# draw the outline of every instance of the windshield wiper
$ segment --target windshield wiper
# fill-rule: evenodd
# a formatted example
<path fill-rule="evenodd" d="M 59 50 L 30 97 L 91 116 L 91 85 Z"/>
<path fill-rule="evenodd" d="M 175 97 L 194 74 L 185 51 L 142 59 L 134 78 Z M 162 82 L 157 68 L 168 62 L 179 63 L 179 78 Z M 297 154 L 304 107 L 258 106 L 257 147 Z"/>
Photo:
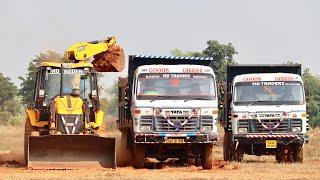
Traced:
<path fill-rule="evenodd" d="M 169 98 L 169 96 L 155 96 L 154 98 L 149 101 L 152 102 L 156 100 L 161 100 Z"/>
<path fill-rule="evenodd" d="M 184 102 L 186 102 L 190 100 L 213 100 L 211 98 L 203 97 L 195 97 L 193 98 L 192 98 L 184 100 Z"/>
<path fill-rule="evenodd" d="M 255 101 L 253 102 L 248 104 L 247 107 L 248 107 L 257 103 L 265 102 L 269 102 L 271 101 L 263 100 L 257 100 L 259 101 Z"/>

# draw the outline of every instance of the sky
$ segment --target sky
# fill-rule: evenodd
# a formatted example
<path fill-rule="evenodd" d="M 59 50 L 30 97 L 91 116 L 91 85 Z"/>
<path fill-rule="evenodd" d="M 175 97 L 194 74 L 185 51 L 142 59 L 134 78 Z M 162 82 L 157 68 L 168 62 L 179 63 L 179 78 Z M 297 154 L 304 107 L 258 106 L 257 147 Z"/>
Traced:
<path fill-rule="evenodd" d="M 267 64 L 282 63 L 289 60 L 303 64 L 303 68 L 309 68 L 313 74 L 320 75 L 320 1 L 303 0 L 266 0 L 262 1 L 252 0 L 169 0 L 115 0 L 111 1 L 105 0 L 51 0 L 0 0 L 0 49 L 1 59 L 0 72 L 11 78 L 18 87 L 21 82 L 17 77 L 26 74 L 28 65 L 33 57 L 46 50 L 52 50 L 61 53 L 74 43 L 81 41 L 101 40 L 109 36 L 116 36 L 117 42 L 124 48 L 126 55 L 133 54 L 170 55 L 170 50 L 177 48 L 186 51 L 202 51 L 206 46 L 207 40 L 217 40 L 223 43 L 232 43 L 238 52 L 234 58 L 240 64 Z M 106 86 L 112 83 L 117 77 L 120 73 L 104 73 L 104 77 L 100 83 Z M 119 75 L 124 76 L 125 72 Z"/>

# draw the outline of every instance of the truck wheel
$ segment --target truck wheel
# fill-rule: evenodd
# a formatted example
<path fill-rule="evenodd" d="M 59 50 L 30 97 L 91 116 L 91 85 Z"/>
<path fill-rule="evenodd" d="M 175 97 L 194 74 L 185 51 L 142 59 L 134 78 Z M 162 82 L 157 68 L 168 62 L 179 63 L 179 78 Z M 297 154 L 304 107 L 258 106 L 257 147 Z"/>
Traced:
<path fill-rule="evenodd" d="M 205 144 L 203 150 L 202 156 L 201 157 L 201 161 L 203 169 L 212 169 L 213 159 L 212 161 L 213 145 L 211 144 Z"/>
<path fill-rule="evenodd" d="M 284 147 L 280 147 L 279 151 L 276 153 L 276 161 L 279 163 L 285 163 L 290 162 L 290 156 L 291 152 L 287 149 Z"/>
<path fill-rule="evenodd" d="M 131 158 L 132 156 L 130 150 L 128 138 L 128 131 L 123 131 L 125 132 L 121 132 L 121 137 L 117 138 L 117 143 L 116 141 L 117 149 L 117 154 L 116 152 L 117 158 L 117 165 L 123 167 L 128 165 L 131 164 Z"/>
<path fill-rule="evenodd" d="M 31 135 L 32 131 L 35 131 L 35 128 L 33 127 L 32 126 L 29 118 L 26 118 L 25 125 L 24 140 L 24 156 L 25 164 L 28 165 L 28 152 L 29 142 L 29 138 Z"/>
<path fill-rule="evenodd" d="M 302 163 L 303 161 L 303 147 L 299 145 L 295 145 L 293 149 L 293 161 L 296 162 Z"/>
<path fill-rule="evenodd" d="M 224 161 L 230 161 L 232 160 L 231 151 L 231 132 L 227 131 L 226 130 L 224 134 L 223 149 L 223 153 Z"/>
<path fill-rule="evenodd" d="M 276 152 L 275 156 L 276 162 L 280 163 L 281 162 L 280 153 L 278 152 Z"/>
<path fill-rule="evenodd" d="M 232 147 L 232 157 L 234 161 L 241 162 L 243 159 L 244 154 L 243 150 L 241 146 L 238 146 L 236 150 L 236 146 L 235 143 Z"/>
<path fill-rule="evenodd" d="M 144 145 L 140 144 L 136 144 L 134 150 L 134 155 L 133 159 L 134 157 L 133 164 L 134 168 L 141 169 L 139 168 L 143 168 L 145 159 L 145 155 L 146 151 Z"/>

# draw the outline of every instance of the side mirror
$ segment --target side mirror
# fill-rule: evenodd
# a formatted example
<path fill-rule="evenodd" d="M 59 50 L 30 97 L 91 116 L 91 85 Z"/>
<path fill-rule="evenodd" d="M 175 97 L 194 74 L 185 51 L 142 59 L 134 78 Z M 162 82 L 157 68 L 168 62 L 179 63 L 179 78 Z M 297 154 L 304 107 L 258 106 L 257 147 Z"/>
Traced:
<path fill-rule="evenodd" d="M 308 96 L 305 97 L 307 103 L 310 103 L 310 97 Z"/>
<path fill-rule="evenodd" d="M 39 92 L 39 97 L 44 98 L 45 94 L 45 93 L 44 89 L 40 89 Z"/>
<path fill-rule="evenodd" d="M 125 100 L 128 100 L 130 95 L 131 95 L 131 91 L 130 88 L 126 88 L 125 91 Z"/>
<path fill-rule="evenodd" d="M 97 91 L 96 90 L 92 90 L 91 94 L 93 98 L 94 97 L 97 97 Z"/>

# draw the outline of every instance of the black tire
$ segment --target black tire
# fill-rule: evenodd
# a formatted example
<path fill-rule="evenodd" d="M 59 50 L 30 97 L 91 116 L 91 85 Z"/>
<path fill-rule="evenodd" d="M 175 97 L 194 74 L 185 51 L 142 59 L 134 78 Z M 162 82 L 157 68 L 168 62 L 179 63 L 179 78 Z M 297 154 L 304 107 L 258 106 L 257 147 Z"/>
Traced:
<path fill-rule="evenodd" d="M 131 164 L 131 159 L 132 155 L 130 149 L 128 138 L 128 131 L 125 131 L 121 132 L 121 137 L 117 139 L 117 145 L 116 143 L 117 149 L 117 154 L 116 152 L 117 158 L 117 166 L 118 166 L 122 167 L 127 166 Z"/>
<path fill-rule="evenodd" d="M 203 148 L 203 152 L 201 156 L 201 162 L 203 169 L 212 169 L 213 159 L 212 155 L 213 153 L 213 145 L 211 144 L 205 144 Z"/>
<path fill-rule="evenodd" d="M 303 147 L 300 145 L 296 145 L 295 147 L 294 145 L 293 152 L 293 162 L 303 163 Z"/>
<path fill-rule="evenodd" d="M 277 152 L 275 155 L 276 162 L 280 163 L 281 160 L 280 157 L 279 153 Z"/>
<path fill-rule="evenodd" d="M 236 144 L 233 144 L 232 149 L 232 155 L 233 161 L 242 162 L 244 154 L 243 150 L 241 146 L 238 146 L 236 150 Z"/>
<path fill-rule="evenodd" d="M 279 163 L 286 163 L 290 162 L 291 156 L 291 152 L 293 151 L 287 150 L 287 153 L 286 151 L 285 153 L 286 149 L 280 148 L 278 152 L 276 154 L 276 161 Z"/>
<path fill-rule="evenodd" d="M 29 137 L 31 136 L 31 132 L 37 130 L 33 127 L 32 126 L 29 118 L 26 118 L 25 125 L 24 140 L 24 156 L 25 164 L 28 165 L 28 155 Z"/>
<path fill-rule="evenodd" d="M 231 132 L 226 130 L 225 131 L 224 135 L 223 148 L 223 153 L 224 161 L 230 161 L 232 160 L 232 156 L 231 147 L 232 149 L 231 143 L 232 145 L 231 140 Z"/>
<path fill-rule="evenodd" d="M 142 144 L 136 144 L 134 149 L 133 164 L 134 168 L 140 169 L 144 167 L 145 156 L 146 152 L 145 146 Z"/>

